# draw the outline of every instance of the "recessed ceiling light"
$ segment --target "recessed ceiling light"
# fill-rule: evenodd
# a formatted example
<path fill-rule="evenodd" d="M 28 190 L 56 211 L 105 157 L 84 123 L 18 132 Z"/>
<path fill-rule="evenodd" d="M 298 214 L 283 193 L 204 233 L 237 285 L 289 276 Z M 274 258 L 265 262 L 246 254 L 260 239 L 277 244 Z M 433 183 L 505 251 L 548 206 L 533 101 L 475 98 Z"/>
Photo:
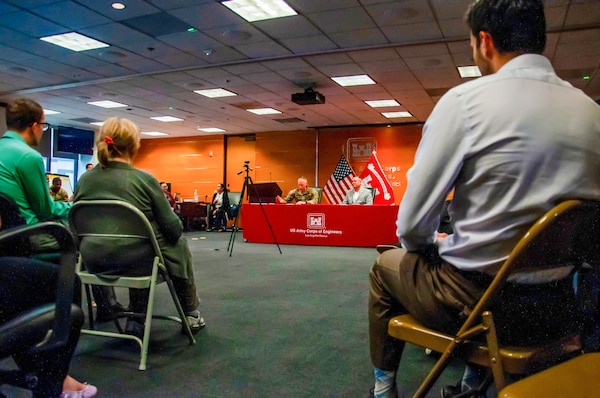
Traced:
<path fill-rule="evenodd" d="M 368 75 L 354 75 L 352 76 L 332 77 L 331 79 L 337 83 L 342 86 L 350 86 L 365 85 L 376 84 L 376 82 L 371 79 Z"/>
<path fill-rule="evenodd" d="M 91 122 L 90 124 L 92 125 L 101 126 L 105 123 L 103 122 Z"/>
<path fill-rule="evenodd" d="M 258 108 L 256 109 L 248 109 L 246 110 L 250 112 L 259 115 L 278 114 L 283 113 L 273 108 Z"/>
<path fill-rule="evenodd" d="M 179 118 L 171 116 L 159 116 L 157 117 L 150 117 L 151 119 L 163 122 L 168 122 L 183 121 L 184 119 Z"/>
<path fill-rule="evenodd" d="M 126 8 L 126 7 L 123 3 L 115 2 L 116 3 L 112 3 L 112 5 L 111 5 L 113 9 L 122 10 Z"/>
<path fill-rule="evenodd" d="M 228 0 L 221 3 L 249 22 L 279 18 L 289 16 L 298 15 L 284 0 Z"/>
<path fill-rule="evenodd" d="M 44 37 L 39 39 L 74 51 L 82 51 L 100 48 L 109 47 L 109 45 L 107 44 L 88 37 L 74 32 Z"/>
<path fill-rule="evenodd" d="M 101 101 L 95 101 L 87 102 L 88 104 L 105 108 L 110 108 L 127 107 L 128 105 L 108 100 L 103 100 Z"/>
<path fill-rule="evenodd" d="M 381 114 L 387 118 L 407 118 L 412 117 L 411 113 L 406 111 L 402 111 L 398 112 L 385 112 Z"/>
<path fill-rule="evenodd" d="M 397 101 L 392 99 L 393 100 L 377 100 L 365 101 L 366 104 L 370 106 L 375 108 L 378 107 L 387 107 L 400 106 L 400 105 Z"/>
<path fill-rule="evenodd" d="M 152 131 L 150 132 L 141 132 L 142 135 L 155 136 L 168 136 L 169 134 L 161 132 Z"/>
<path fill-rule="evenodd" d="M 457 68 L 460 76 L 462 78 L 480 77 L 482 75 L 478 67 L 476 66 L 463 66 Z"/>
<path fill-rule="evenodd" d="M 60 114 L 61 112 L 56 111 L 48 109 L 43 109 L 44 113 L 46 116 L 49 115 Z"/>
<path fill-rule="evenodd" d="M 209 128 L 198 128 L 198 130 L 206 132 L 213 133 L 225 132 L 226 130 L 221 129 L 219 128 L 211 127 Z"/>
<path fill-rule="evenodd" d="M 237 94 L 221 88 L 216 89 L 194 90 L 195 93 L 211 98 L 225 97 L 230 96 L 236 96 Z"/>

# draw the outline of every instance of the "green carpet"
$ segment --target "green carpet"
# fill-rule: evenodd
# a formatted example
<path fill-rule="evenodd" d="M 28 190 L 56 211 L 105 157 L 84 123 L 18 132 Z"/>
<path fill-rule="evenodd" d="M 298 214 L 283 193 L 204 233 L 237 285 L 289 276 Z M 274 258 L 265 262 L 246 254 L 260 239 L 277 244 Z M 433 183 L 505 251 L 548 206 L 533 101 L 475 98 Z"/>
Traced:
<path fill-rule="evenodd" d="M 132 342 L 82 335 L 72 365 L 71 374 L 78 379 L 96 385 L 99 389 L 98 397 L 346 397 L 366 397 L 372 385 L 372 370 L 368 355 L 367 317 L 368 271 L 377 254 L 373 248 L 356 248 L 281 246 L 282 255 L 274 245 L 244 243 L 240 232 L 236 238 L 232 257 L 227 250 L 230 233 L 191 232 L 186 234 L 194 257 L 196 282 L 201 300 L 201 311 L 208 325 L 196 336 L 197 344 L 191 347 L 174 323 L 157 320 L 153 322 L 147 372 L 138 371 L 138 347 Z M 404 390 L 412 392 L 435 361 L 419 348 L 407 346 L 397 379 Z M 176 314 L 165 285 L 160 285 L 155 313 Z M 440 385 L 458 380 L 462 367 L 457 364 L 447 370 Z M 119 291 L 121 302 L 127 303 L 126 292 Z M 439 385 L 429 395 L 439 397 Z"/>

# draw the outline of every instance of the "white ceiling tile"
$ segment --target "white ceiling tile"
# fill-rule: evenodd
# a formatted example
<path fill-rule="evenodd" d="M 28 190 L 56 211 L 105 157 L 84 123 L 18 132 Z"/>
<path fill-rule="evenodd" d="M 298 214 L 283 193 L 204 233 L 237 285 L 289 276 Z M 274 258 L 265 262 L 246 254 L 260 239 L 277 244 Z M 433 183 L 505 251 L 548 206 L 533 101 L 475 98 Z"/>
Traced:
<path fill-rule="evenodd" d="M 337 49 L 337 45 L 324 36 L 318 35 L 319 36 L 301 37 L 290 39 L 285 39 L 281 40 L 281 43 L 295 54 L 305 54 L 313 52 L 319 52 L 328 50 Z"/>
<path fill-rule="evenodd" d="M 186 121 L 168 125 L 170 136 L 200 135 L 195 126 L 204 121 L 227 130 L 227 134 L 239 134 L 259 131 L 305 129 L 310 127 L 368 123 L 377 124 L 424 121 L 437 101 L 448 89 L 465 81 L 459 78 L 455 67 L 473 64 L 468 30 L 462 18 L 470 0 L 287 0 L 300 15 L 276 20 L 248 23 L 215 0 L 128 0 L 124 11 L 112 10 L 110 3 L 93 0 L 4 0 L 0 4 L 0 101 L 6 102 L 26 91 L 28 95 L 63 113 L 52 117 L 52 123 L 87 128 L 91 126 L 72 120 L 80 118 L 104 118 L 112 114 L 130 118 L 144 128 L 160 130 L 165 124 L 151 120 L 147 117 L 172 110 Z M 600 27 L 600 1 L 553 0 L 545 3 L 549 34 L 545 52 L 560 75 L 595 99 L 600 98 Z M 122 20 L 154 15 L 160 12 L 199 29 L 196 33 L 182 33 L 154 38 L 122 24 Z M 110 48 L 78 53 L 38 40 L 41 32 L 74 29 L 110 44 Z M 388 120 L 363 103 L 364 99 L 395 99 L 415 117 L 404 120 Z M 376 81 L 376 85 L 344 88 L 332 81 L 329 76 L 367 73 Z M 327 104 L 300 106 L 291 102 L 290 95 L 311 87 L 327 97 Z M 131 110 L 100 110 L 85 104 L 86 99 L 113 99 L 130 105 Z M 267 117 L 253 115 L 237 106 L 253 102 L 276 108 L 284 114 Z M 237 93 L 236 97 L 210 99 L 194 93 L 195 89 L 221 87 Z M 306 121 L 299 123 L 281 123 L 274 120 L 296 117 Z M 581 79 L 583 73 L 593 76 L 588 80 Z"/>
<path fill-rule="evenodd" d="M 346 32 L 329 33 L 329 38 L 341 48 L 354 46 L 359 47 L 365 47 L 383 44 L 387 44 L 388 41 L 378 28 L 372 28 L 368 29 L 363 29 Z"/>

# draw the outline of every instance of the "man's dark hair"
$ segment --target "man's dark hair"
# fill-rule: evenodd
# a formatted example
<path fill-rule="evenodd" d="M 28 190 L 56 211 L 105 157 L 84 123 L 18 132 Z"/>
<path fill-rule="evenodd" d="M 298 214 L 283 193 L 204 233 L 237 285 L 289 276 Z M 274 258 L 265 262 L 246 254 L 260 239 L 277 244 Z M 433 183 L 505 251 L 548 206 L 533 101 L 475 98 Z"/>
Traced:
<path fill-rule="evenodd" d="M 60 181 L 62 182 L 60 177 L 54 177 L 52 181 L 53 185 L 56 181 Z"/>
<path fill-rule="evenodd" d="M 546 24 L 542 0 L 476 0 L 472 4 L 467 13 L 466 19 L 472 34 L 477 39 L 477 45 L 481 44 L 478 33 L 482 31 L 489 33 L 493 39 L 497 50 L 501 53 L 516 52 L 541 54 L 544 50 L 546 43 Z"/>
<path fill-rule="evenodd" d="M 24 130 L 34 123 L 41 121 L 43 114 L 43 109 L 39 103 L 30 99 L 24 98 L 19 98 L 8 104 L 6 108 L 6 122 L 8 129 L 19 132 Z"/>

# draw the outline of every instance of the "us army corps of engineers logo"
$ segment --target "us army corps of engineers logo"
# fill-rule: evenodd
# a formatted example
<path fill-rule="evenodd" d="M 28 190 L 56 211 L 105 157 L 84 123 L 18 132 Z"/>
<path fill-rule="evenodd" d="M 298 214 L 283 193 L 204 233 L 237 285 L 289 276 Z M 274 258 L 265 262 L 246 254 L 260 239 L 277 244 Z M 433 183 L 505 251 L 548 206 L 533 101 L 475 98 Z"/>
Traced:
<path fill-rule="evenodd" d="M 307 216 L 307 229 L 325 229 L 326 225 L 325 220 L 325 214 L 321 213 L 308 213 Z"/>

